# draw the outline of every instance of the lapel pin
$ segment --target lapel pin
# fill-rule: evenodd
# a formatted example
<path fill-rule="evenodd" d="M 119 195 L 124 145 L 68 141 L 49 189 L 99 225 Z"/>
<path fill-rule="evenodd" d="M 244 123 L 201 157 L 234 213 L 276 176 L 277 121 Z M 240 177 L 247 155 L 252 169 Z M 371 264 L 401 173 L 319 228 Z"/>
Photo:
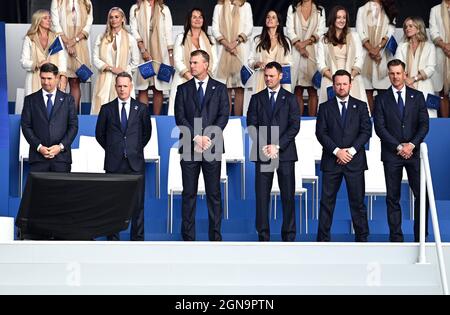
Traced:
<path fill-rule="evenodd" d="M 411 98 L 414 98 L 413 94 L 412 96 L 411 94 Z"/>
<path fill-rule="evenodd" d="M 215 90 L 217 88 L 214 86 L 212 86 L 212 90 Z"/>
<path fill-rule="evenodd" d="M 282 96 L 282 100 L 285 100 L 285 96 Z"/>
<path fill-rule="evenodd" d="M 135 110 L 137 111 L 138 110 L 138 106 L 135 106 L 134 109 Z"/>
<path fill-rule="evenodd" d="M 60 98 L 61 103 L 64 99 L 65 98 Z"/>
<path fill-rule="evenodd" d="M 353 105 L 353 108 L 356 109 L 356 105 Z"/>

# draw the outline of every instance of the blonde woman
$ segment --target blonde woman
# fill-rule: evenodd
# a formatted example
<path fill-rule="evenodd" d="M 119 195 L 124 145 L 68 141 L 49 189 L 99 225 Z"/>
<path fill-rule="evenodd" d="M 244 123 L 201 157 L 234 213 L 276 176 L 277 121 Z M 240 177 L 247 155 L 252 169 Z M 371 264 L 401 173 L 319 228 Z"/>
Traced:
<path fill-rule="evenodd" d="M 122 72 L 127 72 L 131 74 L 135 71 L 139 61 L 139 51 L 135 38 L 125 29 L 126 21 L 125 13 L 119 7 L 114 7 L 109 11 L 107 24 L 105 32 L 97 37 L 94 48 L 93 59 L 94 65 L 98 71 L 97 80 L 94 89 L 94 94 L 92 100 L 91 114 L 99 115 L 98 114 L 102 105 L 108 103 L 117 97 L 115 86 L 115 76 Z"/>
<path fill-rule="evenodd" d="M 374 90 L 380 92 L 389 88 L 390 84 L 387 71 L 387 63 L 392 56 L 388 55 L 388 50 L 384 49 L 389 39 L 395 33 L 395 19 L 398 11 L 397 11 L 394 0 L 371 0 L 357 10 L 356 29 L 360 37 L 366 53 L 361 75 L 363 79 L 368 101 L 370 112 L 373 113 L 374 105 Z"/>
<path fill-rule="evenodd" d="M 434 75 L 436 66 L 436 54 L 435 47 L 428 39 L 424 22 L 421 18 L 416 18 L 408 17 L 404 22 L 403 26 L 404 34 L 404 40 L 398 47 L 395 58 L 405 62 L 407 75 L 406 84 L 410 87 L 422 92 L 426 100 L 429 93 L 430 94 L 434 95 L 434 87 L 431 78 Z M 430 118 L 433 118 L 437 117 L 437 110 L 428 108 L 428 113 Z"/>
<path fill-rule="evenodd" d="M 328 101 L 328 96 L 327 91 L 328 87 L 332 86 L 332 75 L 338 70 L 343 69 L 350 73 L 352 78 L 352 87 L 350 91 L 351 96 L 367 103 L 367 99 L 363 81 L 360 74 L 363 67 L 364 57 L 364 53 L 360 39 L 357 33 L 350 30 L 349 25 L 349 14 L 345 7 L 341 6 L 335 6 L 330 13 L 328 21 L 328 32 L 320 39 L 317 49 L 317 55 L 318 69 L 323 76 L 319 96 L 319 104 Z"/>
<path fill-rule="evenodd" d="M 291 41 L 294 47 L 292 54 L 292 76 L 293 82 L 292 86 L 295 87 L 295 94 L 300 107 L 300 114 L 303 115 L 304 104 L 303 95 L 305 88 L 308 93 L 308 106 L 309 116 L 317 116 L 318 99 L 317 92 L 312 83 L 312 79 L 317 70 L 316 51 L 317 43 L 321 36 L 326 32 L 325 11 L 323 7 L 317 5 L 314 0 L 293 0 L 291 5 L 288 10 L 286 25 L 287 31 L 287 35 Z"/>
<path fill-rule="evenodd" d="M 211 77 L 217 67 L 217 60 L 216 45 L 213 38 L 209 37 L 207 33 L 208 27 L 202 9 L 198 8 L 194 8 L 187 15 L 184 27 L 184 32 L 178 35 L 175 42 L 174 51 L 174 60 L 176 72 L 173 79 L 170 93 L 168 115 L 174 115 L 174 108 L 175 98 L 177 91 L 177 87 L 182 84 L 193 78 L 192 74 L 190 72 L 190 56 L 191 52 L 198 50 L 206 51 L 210 57 L 209 72 Z"/>
<path fill-rule="evenodd" d="M 58 68 L 60 72 L 60 78 L 59 89 L 65 91 L 67 83 L 67 60 L 64 50 L 50 56 L 49 47 L 57 37 L 57 34 L 51 31 L 51 16 L 49 11 L 45 10 L 38 10 L 33 14 L 31 26 L 24 39 L 21 58 L 21 65 L 27 72 L 25 82 L 25 95 L 31 94 L 41 89 L 41 82 L 39 74 L 39 70 L 42 65 L 49 62 L 55 64 Z"/>
<path fill-rule="evenodd" d="M 250 55 L 248 63 L 250 67 L 256 71 L 254 75 L 254 81 L 253 94 L 258 93 L 266 88 L 263 69 L 267 63 L 275 61 L 283 65 L 290 65 L 292 60 L 290 40 L 284 35 L 283 26 L 281 15 L 277 12 L 273 10 L 269 10 L 266 15 L 265 24 L 262 29 L 262 33 L 254 38 L 252 42 L 253 46 Z M 283 84 L 283 88 L 291 92 L 291 84 Z"/>
<path fill-rule="evenodd" d="M 440 91 L 441 103 L 440 113 L 442 117 L 447 118 L 449 117 L 449 101 L 450 79 L 450 0 L 444 0 L 441 4 L 436 6 L 431 9 L 429 24 L 431 38 L 436 47 L 436 59 L 437 63 L 436 72 L 432 78 L 434 85 L 436 91 Z"/>
<path fill-rule="evenodd" d="M 67 54 L 67 74 L 69 82 L 71 94 L 74 98 L 78 110 L 80 104 L 81 97 L 80 82 L 75 72 L 81 65 L 80 62 L 90 67 L 91 63 L 90 58 L 89 42 L 88 40 L 93 20 L 93 8 L 90 0 L 52 0 L 51 7 L 51 11 L 53 30 L 56 34 L 60 35 L 64 43 Z"/>
<path fill-rule="evenodd" d="M 172 18 L 170 10 L 165 4 L 163 0 L 138 0 L 136 4 L 131 7 L 130 12 L 130 22 L 131 32 L 137 41 L 140 52 L 140 63 L 152 60 L 156 61 L 153 66 L 157 74 L 159 67 L 159 63 L 169 64 L 173 66 L 174 62 L 173 59 Z M 148 94 L 148 90 L 151 89 L 153 94 L 153 114 L 160 115 L 163 102 L 163 91 L 168 91 L 171 84 L 157 79 L 156 76 L 148 79 L 143 79 L 141 75 L 137 72 L 136 77 L 136 89 L 140 91 L 138 98 L 140 102 L 148 105 L 149 101 Z"/>
<path fill-rule="evenodd" d="M 240 71 L 242 67 L 242 63 L 247 61 L 251 47 L 251 41 L 253 26 L 253 17 L 251 5 L 244 0 L 219 0 L 214 10 L 212 28 L 212 33 L 216 41 L 220 44 L 218 48 L 218 67 L 215 78 L 227 85 L 230 103 L 230 114 L 232 110 L 232 94 L 234 91 L 234 116 L 242 116 L 243 112 L 244 92 L 244 87 L 241 80 Z"/>

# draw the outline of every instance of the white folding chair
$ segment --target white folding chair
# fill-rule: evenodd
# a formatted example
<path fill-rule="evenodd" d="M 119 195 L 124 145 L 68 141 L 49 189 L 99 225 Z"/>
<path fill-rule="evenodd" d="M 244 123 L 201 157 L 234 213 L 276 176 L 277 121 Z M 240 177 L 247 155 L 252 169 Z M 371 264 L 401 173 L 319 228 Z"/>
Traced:
<path fill-rule="evenodd" d="M 226 163 L 241 163 L 241 198 L 244 199 L 246 198 L 246 189 L 245 185 L 246 181 L 245 168 L 245 158 L 243 129 L 241 123 L 241 118 L 231 119 L 228 122 L 228 123 L 223 132 L 225 151 L 222 158 L 225 159 Z"/>
<path fill-rule="evenodd" d="M 24 162 L 27 162 L 29 159 L 29 152 L 30 148 L 29 144 L 25 138 L 23 134 L 21 127 L 20 129 L 19 150 L 19 194 L 20 198 L 22 198 L 23 190 L 23 176 Z"/>
<path fill-rule="evenodd" d="M 308 208 L 307 193 L 307 189 L 303 187 L 301 170 L 299 162 L 295 162 L 295 195 L 299 195 L 299 206 L 300 234 L 302 230 L 303 219 L 302 221 L 302 198 L 304 194 L 305 196 L 305 233 L 308 234 Z M 281 194 L 278 181 L 278 176 L 275 170 L 274 174 L 272 187 L 271 192 L 270 213 L 272 209 L 272 201 L 273 203 L 274 215 L 274 219 L 277 220 L 277 196 L 280 196 Z"/>
<path fill-rule="evenodd" d="M 366 151 L 368 170 L 366 170 L 364 174 L 365 178 L 365 194 L 368 198 L 368 204 L 369 220 L 373 220 L 373 201 L 374 197 L 379 196 L 386 196 L 387 192 L 384 170 L 382 161 L 380 159 L 380 155 L 376 152 Z"/>
<path fill-rule="evenodd" d="M 159 153 L 158 138 L 158 133 L 156 119 L 152 117 L 151 119 L 152 129 L 152 135 L 149 142 L 144 149 L 144 158 L 146 163 L 155 163 L 156 175 L 155 179 L 156 195 L 159 200 L 160 198 L 160 173 L 161 161 Z"/>
<path fill-rule="evenodd" d="M 15 110 L 15 114 L 17 115 L 21 115 L 22 113 L 24 101 L 25 94 L 25 90 L 22 88 L 17 88 L 16 91 L 16 95 Z"/>
<path fill-rule="evenodd" d="M 298 135 L 299 138 L 311 138 L 313 142 L 312 148 L 313 148 L 315 162 L 320 162 L 322 154 L 322 146 L 318 140 L 315 134 L 316 126 L 316 119 L 310 119 L 306 120 L 302 120 L 301 123 L 300 131 Z"/>
<path fill-rule="evenodd" d="M 74 173 L 84 173 L 88 171 L 87 168 L 87 163 L 88 163 L 86 154 L 83 150 L 79 149 L 72 149 L 71 151 L 72 159 L 71 172 Z"/>
<path fill-rule="evenodd" d="M 104 150 L 97 141 L 95 137 L 81 135 L 80 138 L 79 149 L 85 153 L 87 157 L 87 173 L 105 173 L 104 168 L 105 152 Z"/>
<path fill-rule="evenodd" d="M 303 183 L 308 183 L 312 184 L 312 205 L 313 203 L 312 212 L 312 219 L 314 219 L 314 212 L 316 212 L 316 216 L 318 219 L 319 205 L 319 178 L 316 174 L 316 167 L 314 155 L 313 145 L 315 137 L 314 138 L 308 137 L 301 137 L 297 136 L 295 140 L 299 161 Z"/>

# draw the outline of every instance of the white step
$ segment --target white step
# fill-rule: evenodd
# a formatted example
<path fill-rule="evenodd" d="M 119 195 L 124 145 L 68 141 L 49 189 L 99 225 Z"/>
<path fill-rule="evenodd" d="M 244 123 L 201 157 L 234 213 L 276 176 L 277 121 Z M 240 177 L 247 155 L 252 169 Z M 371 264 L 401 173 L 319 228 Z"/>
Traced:
<path fill-rule="evenodd" d="M 323 294 L 441 294 L 440 280 L 433 247 L 427 246 L 427 252 L 432 263 L 428 265 L 416 265 L 418 246 L 411 244 L 373 244 L 333 243 L 329 244 L 307 243 L 189 243 L 167 242 L 126 243 L 96 242 L 89 243 L 25 242 L 16 242 L 8 244 L 0 244 L 0 294 L 27 293 L 93 294 L 97 293 L 108 294 L 124 293 L 129 294 Z M 450 254 L 450 247 L 446 246 L 444 252 L 448 258 Z"/>

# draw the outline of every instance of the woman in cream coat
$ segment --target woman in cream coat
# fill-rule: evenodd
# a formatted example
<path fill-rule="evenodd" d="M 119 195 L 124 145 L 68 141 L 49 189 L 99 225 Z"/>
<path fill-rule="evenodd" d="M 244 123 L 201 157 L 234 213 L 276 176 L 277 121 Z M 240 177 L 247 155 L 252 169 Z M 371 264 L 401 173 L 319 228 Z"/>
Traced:
<path fill-rule="evenodd" d="M 49 11 L 45 10 L 38 10 L 33 14 L 31 26 L 24 39 L 21 58 L 21 66 L 26 70 L 25 89 L 25 95 L 31 94 L 41 89 L 41 82 L 39 72 L 40 67 L 44 64 L 49 62 L 54 64 L 58 67 L 61 78 L 60 77 L 59 89 L 65 91 L 67 83 L 67 78 L 66 74 L 67 68 L 67 61 L 65 52 L 61 51 L 53 55 L 49 55 L 49 47 L 57 37 L 55 33 L 51 31 L 51 16 Z"/>
<path fill-rule="evenodd" d="M 395 19 L 397 12 L 394 0 L 371 0 L 357 10 L 356 29 L 361 39 L 363 46 L 366 51 L 366 55 L 361 75 L 363 79 L 368 101 L 370 112 L 373 113 L 374 105 L 373 93 L 376 89 L 378 93 L 382 90 L 388 89 L 390 85 L 387 69 L 387 63 L 392 56 L 385 47 L 389 39 L 395 33 Z"/>
<path fill-rule="evenodd" d="M 338 70 L 343 69 L 351 73 L 352 79 L 352 86 L 350 95 L 367 103 L 367 99 L 365 91 L 364 83 L 360 74 L 363 66 L 365 56 L 359 36 L 356 32 L 352 32 L 349 27 L 349 18 L 348 11 L 342 6 L 335 6 L 330 13 L 328 21 L 328 32 L 320 39 L 317 49 L 317 53 L 318 69 L 323 76 L 319 96 L 319 104 L 328 101 L 327 88 L 332 86 L 332 75 Z"/>
<path fill-rule="evenodd" d="M 69 79 L 70 93 L 74 98 L 78 110 L 80 104 L 81 96 L 80 81 L 75 73 L 82 63 L 91 68 L 89 41 L 90 32 L 93 21 L 93 7 L 90 0 L 52 0 L 51 7 L 52 22 L 53 26 L 53 31 L 59 35 L 63 41 L 66 49 L 68 65 L 67 66 L 67 75 Z"/>
<path fill-rule="evenodd" d="M 317 91 L 312 83 L 312 79 L 317 70 L 316 47 L 321 36 L 326 32 L 325 17 L 325 9 L 317 5 L 314 0 L 294 0 L 288 10 L 286 23 L 287 35 L 291 41 L 294 47 L 292 53 L 292 86 L 295 87 L 295 92 L 300 108 L 301 116 L 303 113 L 304 106 L 303 93 L 306 88 L 308 92 L 308 106 L 309 116 L 316 116 L 317 112 L 318 100 Z"/>
<path fill-rule="evenodd" d="M 404 30 L 404 40 L 398 47 L 395 57 L 405 63 L 407 75 L 406 84 L 410 87 L 421 91 L 424 95 L 425 99 L 427 99 L 428 94 L 434 94 L 434 90 L 433 83 L 431 79 L 435 72 L 436 64 L 436 54 L 435 47 L 432 43 L 428 41 L 424 21 L 420 18 L 413 18 L 409 17 L 404 22 L 403 28 Z M 437 110 L 428 108 L 429 117 L 433 118 L 437 117 Z"/>
<path fill-rule="evenodd" d="M 232 107 L 231 101 L 233 90 L 235 95 L 234 116 L 242 116 L 243 110 L 244 87 L 241 80 L 240 71 L 243 64 L 247 62 L 251 46 L 251 41 L 253 29 L 253 16 L 250 4 L 244 0 L 219 0 L 214 10 L 212 26 L 212 33 L 218 44 L 218 66 L 215 78 L 227 85 L 229 94 L 230 104 L 230 114 Z"/>
<path fill-rule="evenodd" d="M 431 9 L 429 24 L 431 38 L 436 47 L 436 57 L 437 65 L 435 74 L 432 77 L 435 91 L 439 92 L 442 99 L 440 111 L 441 117 L 448 118 L 449 116 L 449 101 L 450 79 L 450 0 L 444 0 L 441 4 L 436 6 Z"/>
<path fill-rule="evenodd" d="M 113 7 L 108 14 L 108 20 L 106 30 L 104 34 L 100 34 L 97 38 L 94 47 L 93 62 L 98 71 L 97 78 L 94 89 L 94 94 L 92 98 L 92 103 L 91 114 L 98 115 L 101 106 L 115 99 L 117 95 L 115 88 L 115 76 L 121 72 L 125 71 L 131 74 L 135 71 L 139 61 L 139 52 L 136 41 L 132 35 L 125 29 L 126 19 L 125 14 L 121 8 Z"/>
<path fill-rule="evenodd" d="M 174 115 L 174 105 L 177 89 L 178 86 L 193 78 L 192 74 L 190 72 L 190 53 L 199 49 L 206 51 L 210 56 L 209 74 L 212 75 L 216 69 L 217 63 L 217 59 L 216 46 L 212 38 L 207 35 L 208 27 L 202 10 L 198 8 L 193 8 L 186 18 L 185 27 L 184 32 L 178 35 L 175 42 L 174 55 L 174 60 L 176 72 L 173 79 L 170 93 L 168 115 Z"/>
<path fill-rule="evenodd" d="M 138 0 L 136 4 L 131 7 L 130 12 L 130 27 L 133 35 L 137 41 L 140 52 L 140 64 L 154 59 L 153 65 L 155 72 L 158 73 L 160 63 L 174 66 L 173 55 L 173 45 L 172 30 L 173 26 L 171 13 L 169 8 L 165 5 L 163 0 Z M 153 96 L 153 115 L 160 115 L 163 102 L 163 91 L 169 91 L 171 84 L 157 79 L 156 76 L 148 79 L 143 79 L 139 72 L 136 72 L 136 88 L 139 92 L 138 100 L 144 104 L 149 104 L 148 91 L 151 88 Z"/>

